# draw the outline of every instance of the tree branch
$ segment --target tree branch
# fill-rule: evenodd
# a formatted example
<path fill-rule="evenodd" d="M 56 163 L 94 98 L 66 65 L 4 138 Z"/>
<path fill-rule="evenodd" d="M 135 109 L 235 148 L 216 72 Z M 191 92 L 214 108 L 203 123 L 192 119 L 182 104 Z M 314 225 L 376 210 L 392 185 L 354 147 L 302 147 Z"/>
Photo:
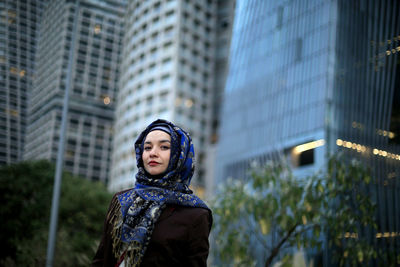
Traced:
<path fill-rule="evenodd" d="M 245 220 L 246 220 L 250 230 L 255 237 L 256 237 L 257 241 L 259 241 L 264 248 L 264 249 L 268 250 L 272 249 L 271 248 L 267 246 L 264 239 L 260 236 L 258 232 L 253 229 L 257 229 L 256 228 L 249 218 L 249 217 L 246 216 Z"/>
<path fill-rule="evenodd" d="M 313 225 L 308 225 L 308 226 L 303 228 L 300 230 L 294 233 L 294 236 L 301 234 L 316 227 L 316 226 L 320 226 L 321 228 L 320 224 L 311 224 Z"/>
<path fill-rule="evenodd" d="M 280 249 L 282 246 L 296 229 L 299 224 L 297 223 L 288 231 L 285 237 L 281 239 L 277 246 L 275 246 L 271 252 L 270 256 L 268 258 L 265 263 L 265 267 L 269 267 L 271 264 L 273 260 L 277 255 L 278 254 Z"/>

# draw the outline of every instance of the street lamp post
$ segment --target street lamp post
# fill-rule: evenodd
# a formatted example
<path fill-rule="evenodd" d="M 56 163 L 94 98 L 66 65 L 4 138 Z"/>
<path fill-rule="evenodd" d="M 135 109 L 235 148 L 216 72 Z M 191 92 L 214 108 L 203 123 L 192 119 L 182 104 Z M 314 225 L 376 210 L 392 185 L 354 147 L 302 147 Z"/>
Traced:
<path fill-rule="evenodd" d="M 73 28 L 70 45 L 68 64 L 64 96 L 61 122 L 60 135 L 59 141 L 54 184 L 51 210 L 51 214 L 49 232 L 47 251 L 46 263 L 46 267 L 50 267 L 53 266 L 54 253 L 55 247 L 57 227 L 58 217 L 59 200 L 60 196 L 60 191 L 62 179 L 62 173 L 64 157 L 64 151 L 66 130 L 68 110 L 69 98 L 69 93 L 70 89 L 72 68 L 74 60 L 74 55 L 75 43 L 76 31 L 79 11 L 79 1 L 77 1 L 74 16 Z"/>

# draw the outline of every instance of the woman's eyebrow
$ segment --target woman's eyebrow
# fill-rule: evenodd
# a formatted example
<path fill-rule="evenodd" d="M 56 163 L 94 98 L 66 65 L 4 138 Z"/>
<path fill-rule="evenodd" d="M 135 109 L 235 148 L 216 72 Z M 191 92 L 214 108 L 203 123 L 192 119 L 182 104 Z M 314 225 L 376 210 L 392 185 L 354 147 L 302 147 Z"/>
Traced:
<path fill-rule="evenodd" d="M 159 143 L 163 143 L 167 142 L 171 143 L 171 141 L 166 139 L 164 140 L 160 140 Z M 145 141 L 144 144 L 152 144 L 152 142 L 150 141 Z"/>

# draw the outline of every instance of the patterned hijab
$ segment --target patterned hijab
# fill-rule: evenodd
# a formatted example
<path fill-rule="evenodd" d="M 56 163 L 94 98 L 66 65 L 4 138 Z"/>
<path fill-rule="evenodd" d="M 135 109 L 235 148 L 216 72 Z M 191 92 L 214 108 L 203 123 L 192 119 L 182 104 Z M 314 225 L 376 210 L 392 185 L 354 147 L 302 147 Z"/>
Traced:
<path fill-rule="evenodd" d="M 169 204 L 191 207 L 199 207 L 209 209 L 206 204 L 189 189 L 189 185 L 194 171 L 194 150 L 191 138 L 184 130 L 165 120 L 158 119 L 149 125 L 139 136 L 135 143 L 135 149 L 138 171 L 136 175 L 136 183 L 134 188 L 118 196 L 122 215 L 115 226 L 113 234 L 114 238 L 114 252 L 117 258 L 123 258 L 125 263 L 129 266 L 139 266 L 150 240 L 155 225 L 163 209 Z M 144 144 L 147 134 L 154 130 L 162 130 L 171 135 L 171 149 L 170 160 L 167 169 L 163 174 L 155 176 L 150 175 L 144 168 L 143 163 L 142 156 Z"/>

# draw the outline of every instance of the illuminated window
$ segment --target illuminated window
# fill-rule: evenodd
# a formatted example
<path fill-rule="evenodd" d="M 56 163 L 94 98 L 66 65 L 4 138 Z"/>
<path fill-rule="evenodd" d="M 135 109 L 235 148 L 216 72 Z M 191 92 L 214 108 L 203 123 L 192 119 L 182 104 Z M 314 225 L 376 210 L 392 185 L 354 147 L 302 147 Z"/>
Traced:
<path fill-rule="evenodd" d="M 314 141 L 299 145 L 293 148 L 291 152 L 292 163 L 294 167 L 299 167 L 313 164 L 315 160 L 314 152 L 315 148 L 322 146 L 326 143 L 323 139 L 319 139 L 321 140 Z"/>
<path fill-rule="evenodd" d="M 101 31 L 101 26 L 100 25 L 96 25 L 95 27 L 94 25 L 94 32 L 95 34 L 99 34 Z"/>

